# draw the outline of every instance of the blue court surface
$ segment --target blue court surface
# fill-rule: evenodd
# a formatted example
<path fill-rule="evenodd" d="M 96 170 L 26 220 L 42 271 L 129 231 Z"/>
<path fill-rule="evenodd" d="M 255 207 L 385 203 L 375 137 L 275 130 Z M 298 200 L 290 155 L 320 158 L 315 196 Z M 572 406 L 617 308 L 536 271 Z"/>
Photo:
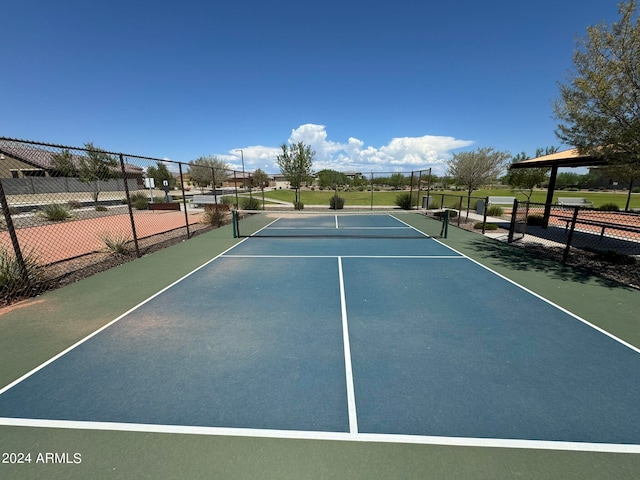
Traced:
<path fill-rule="evenodd" d="M 0 424 L 15 424 L 265 436 L 411 442 L 640 452 L 640 355 L 639 351 L 419 232 L 404 232 L 400 238 L 350 238 L 334 235 L 304 238 L 248 238 L 54 359 L 0 391 Z M 392 215 L 351 218 L 349 228 L 410 229 Z M 335 228 L 336 218 L 316 216 L 293 229 Z M 282 233 L 276 222 L 260 233 L 277 236 Z"/>

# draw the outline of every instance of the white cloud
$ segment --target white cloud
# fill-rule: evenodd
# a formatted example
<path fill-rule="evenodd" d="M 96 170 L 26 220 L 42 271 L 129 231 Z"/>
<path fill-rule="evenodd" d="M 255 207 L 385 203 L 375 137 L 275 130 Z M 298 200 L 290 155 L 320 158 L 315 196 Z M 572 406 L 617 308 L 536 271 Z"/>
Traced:
<path fill-rule="evenodd" d="M 327 168 L 342 171 L 380 172 L 407 171 L 432 168 L 435 174 L 443 174 L 446 169 L 446 163 L 454 150 L 472 145 L 472 141 L 462 140 L 447 136 L 404 137 L 391 139 L 388 144 L 376 147 L 365 145 L 364 141 L 350 136 L 345 144 L 329 139 L 325 125 L 306 124 L 293 129 L 288 141 L 291 145 L 301 141 L 310 146 L 316 153 L 313 167 L 316 171 Z M 279 147 L 252 146 L 243 148 L 245 169 L 252 170 L 259 168 L 268 172 L 274 173 L 279 171 L 275 157 L 281 152 Z M 241 153 L 234 150 L 220 157 L 226 161 L 234 168 L 241 169 Z"/>

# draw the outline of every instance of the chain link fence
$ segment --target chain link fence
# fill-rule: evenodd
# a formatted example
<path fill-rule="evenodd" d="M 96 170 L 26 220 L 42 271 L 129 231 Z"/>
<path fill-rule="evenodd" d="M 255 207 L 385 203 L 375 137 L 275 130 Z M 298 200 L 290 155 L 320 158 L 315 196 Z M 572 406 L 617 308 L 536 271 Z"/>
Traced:
<path fill-rule="evenodd" d="M 212 229 L 230 221 L 229 205 L 239 203 L 239 191 L 250 191 L 251 176 L 233 170 L 109 152 L 88 145 L 83 148 L 62 146 L 0 137 L 0 204 L 2 211 L 0 218 L 0 304 L 5 304 L 19 298 L 36 295 L 48 289 L 103 270 Z M 200 195 L 203 200 L 199 205 L 190 201 L 193 195 Z"/>
<path fill-rule="evenodd" d="M 509 242 L 534 243 L 561 253 L 562 261 L 566 263 L 586 253 L 598 256 L 607 256 L 623 261 L 626 257 L 630 263 L 640 254 L 640 214 L 627 212 L 555 204 L 551 205 L 527 202 L 516 202 L 510 225 Z"/>

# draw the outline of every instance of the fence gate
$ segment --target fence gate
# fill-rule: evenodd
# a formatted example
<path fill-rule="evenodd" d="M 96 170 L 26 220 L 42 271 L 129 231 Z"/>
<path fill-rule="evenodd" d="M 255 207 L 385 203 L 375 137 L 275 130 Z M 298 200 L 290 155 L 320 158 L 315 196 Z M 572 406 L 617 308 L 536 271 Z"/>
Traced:
<path fill-rule="evenodd" d="M 525 236 L 527 221 L 527 213 L 530 205 L 526 202 L 520 202 L 515 198 L 513 205 L 511 216 L 510 228 L 508 238 L 508 243 L 520 240 Z"/>

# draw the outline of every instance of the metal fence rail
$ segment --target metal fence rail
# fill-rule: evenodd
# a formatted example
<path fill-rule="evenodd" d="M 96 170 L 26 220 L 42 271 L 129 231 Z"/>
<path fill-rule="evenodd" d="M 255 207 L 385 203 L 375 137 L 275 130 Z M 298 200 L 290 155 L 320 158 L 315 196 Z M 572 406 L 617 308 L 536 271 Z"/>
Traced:
<path fill-rule="evenodd" d="M 563 262 L 570 261 L 571 256 L 583 252 L 634 257 L 640 255 L 640 215 L 636 213 L 603 210 L 575 206 L 549 205 L 526 202 L 516 202 L 511 221 L 509 240 L 527 242 L 534 238 L 536 242 L 549 248 L 561 249 Z"/>

